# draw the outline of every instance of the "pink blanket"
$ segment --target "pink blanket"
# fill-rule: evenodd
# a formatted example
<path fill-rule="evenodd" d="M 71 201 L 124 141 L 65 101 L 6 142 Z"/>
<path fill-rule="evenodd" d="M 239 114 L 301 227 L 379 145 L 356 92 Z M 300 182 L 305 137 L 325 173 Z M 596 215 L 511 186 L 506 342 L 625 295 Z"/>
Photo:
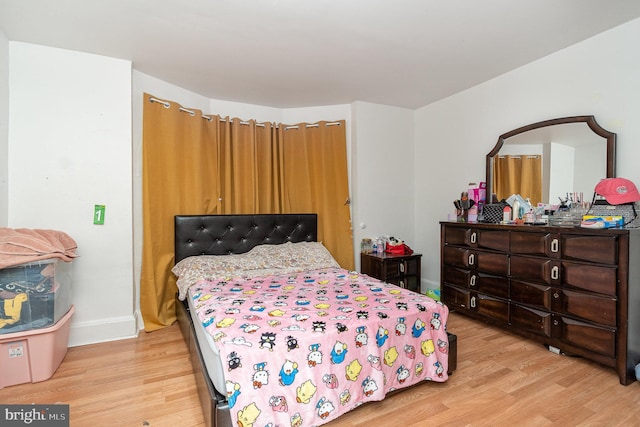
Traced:
<path fill-rule="evenodd" d="M 448 368 L 447 307 L 425 296 L 347 270 L 331 268 L 287 275 L 200 282 L 189 289 L 198 317 L 212 337 L 227 367 L 226 374 L 227 397 L 233 423 L 245 427 L 270 425 L 277 426 L 317 426 L 328 422 L 367 401 L 382 400 L 388 391 L 406 387 L 425 380 L 439 382 L 446 381 Z"/>
<path fill-rule="evenodd" d="M 38 229 L 16 229 L 0 227 L 0 269 L 44 259 L 55 258 L 59 258 L 67 262 L 71 261 L 77 256 L 75 252 L 77 248 L 76 242 L 68 235 L 62 231 Z"/>

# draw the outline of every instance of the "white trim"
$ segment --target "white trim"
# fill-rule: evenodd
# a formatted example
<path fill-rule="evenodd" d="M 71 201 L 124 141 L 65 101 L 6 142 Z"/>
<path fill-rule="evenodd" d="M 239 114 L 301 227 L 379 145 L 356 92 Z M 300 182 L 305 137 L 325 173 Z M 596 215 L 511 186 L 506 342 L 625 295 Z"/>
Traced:
<path fill-rule="evenodd" d="M 75 323 L 71 325 L 69 341 L 68 347 L 73 347 L 102 342 L 106 342 L 137 337 L 138 333 L 135 316 L 129 316 L 102 319 L 91 321 Z"/>

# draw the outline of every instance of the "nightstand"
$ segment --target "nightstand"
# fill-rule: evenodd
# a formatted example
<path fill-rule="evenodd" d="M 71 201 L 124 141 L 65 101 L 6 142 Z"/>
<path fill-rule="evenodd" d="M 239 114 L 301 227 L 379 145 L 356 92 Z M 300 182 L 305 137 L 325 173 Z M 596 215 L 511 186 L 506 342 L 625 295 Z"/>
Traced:
<path fill-rule="evenodd" d="M 361 253 L 361 272 L 370 276 L 391 284 L 417 292 L 420 292 L 421 276 L 421 254 L 401 255 L 370 253 Z"/>

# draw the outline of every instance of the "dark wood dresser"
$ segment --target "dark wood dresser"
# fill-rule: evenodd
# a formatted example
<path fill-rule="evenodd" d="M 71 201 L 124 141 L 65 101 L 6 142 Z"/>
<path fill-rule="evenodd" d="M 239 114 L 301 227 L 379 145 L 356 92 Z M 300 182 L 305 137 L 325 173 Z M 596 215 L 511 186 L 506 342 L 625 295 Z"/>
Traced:
<path fill-rule="evenodd" d="M 386 253 L 381 254 L 371 253 L 361 253 L 361 272 L 375 278 L 416 292 L 420 292 L 421 274 L 421 254 L 401 255 L 394 255 Z"/>
<path fill-rule="evenodd" d="M 575 228 L 480 224 L 441 222 L 441 284 L 442 300 L 452 310 L 520 334 L 549 346 L 553 351 L 585 357 L 616 369 L 622 384 L 627 385 L 635 380 L 634 366 L 640 362 L 640 229 L 595 230 Z"/>

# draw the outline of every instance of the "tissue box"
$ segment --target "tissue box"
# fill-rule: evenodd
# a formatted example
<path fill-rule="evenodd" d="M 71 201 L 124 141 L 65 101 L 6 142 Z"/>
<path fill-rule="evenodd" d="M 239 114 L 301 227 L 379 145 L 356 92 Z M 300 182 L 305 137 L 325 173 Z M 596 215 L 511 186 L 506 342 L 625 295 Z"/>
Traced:
<path fill-rule="evenodd" d="M 33 262 L 0 270 L 0 335 L 13 333 L 48 327 L 55 324 L 69 311 L 72 302 L 71 287 L 71 264 L 60 261 L 57 257 Z"/>

